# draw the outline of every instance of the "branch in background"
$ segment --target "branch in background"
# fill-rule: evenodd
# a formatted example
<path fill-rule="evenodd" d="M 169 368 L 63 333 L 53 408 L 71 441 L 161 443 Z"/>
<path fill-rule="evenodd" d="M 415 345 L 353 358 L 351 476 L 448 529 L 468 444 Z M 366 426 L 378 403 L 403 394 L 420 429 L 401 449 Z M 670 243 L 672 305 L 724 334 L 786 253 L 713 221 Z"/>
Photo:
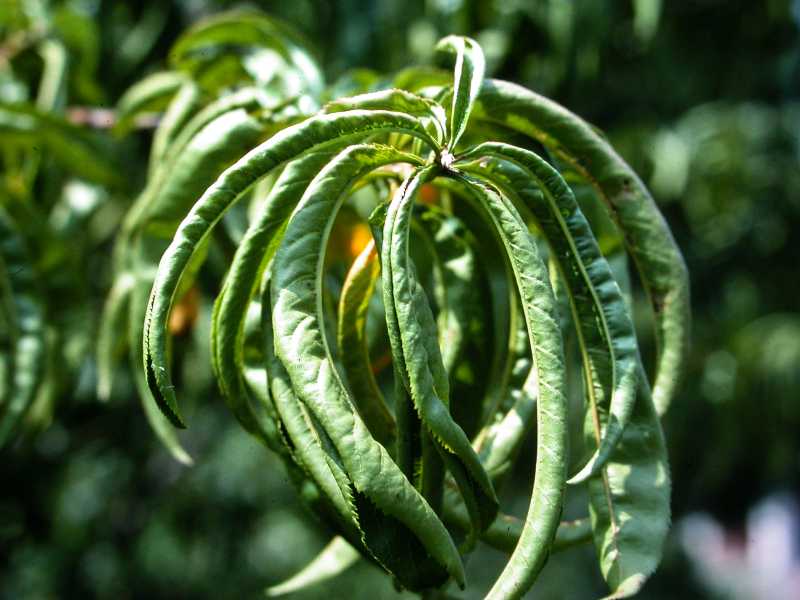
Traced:
<path fill-rule="evenodd" d="M 93 107 L 72 106 L 66 109 L 66 116 L 69 121 L 76 125 L 85 126 L 98 129 L 110 129 L 116 124 L 117 120 L 116 112 L 112 109 Z M 147 113 L 141 115 L 136 118 L 134 127 L 137 129 L 154 129 L 157 125 L 161 116 L 157 113 Z"/>

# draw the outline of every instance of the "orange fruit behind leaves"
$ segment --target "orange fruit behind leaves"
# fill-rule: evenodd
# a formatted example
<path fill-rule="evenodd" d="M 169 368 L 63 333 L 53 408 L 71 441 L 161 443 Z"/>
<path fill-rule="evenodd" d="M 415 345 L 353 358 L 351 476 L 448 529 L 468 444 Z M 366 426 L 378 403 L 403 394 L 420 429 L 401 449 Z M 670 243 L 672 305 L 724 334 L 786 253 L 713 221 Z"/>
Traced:
<path fill-rule="evenodd" d="M 420 190 L 420 201 L 425 204 L 435 204 L 438 202 L 440 193 L 438 189 L 434 185 L 430 184 L 423 184 Z"/>
<path fill-rule="evenodd" d="M 170 334 L 174 336 L 183 336 L 190 332 L 197 319 L 199 310 L 200 295 L 197 286 L 192 286 L 181 298 L 174 306 L 170 315 L 168 327 Z"/>

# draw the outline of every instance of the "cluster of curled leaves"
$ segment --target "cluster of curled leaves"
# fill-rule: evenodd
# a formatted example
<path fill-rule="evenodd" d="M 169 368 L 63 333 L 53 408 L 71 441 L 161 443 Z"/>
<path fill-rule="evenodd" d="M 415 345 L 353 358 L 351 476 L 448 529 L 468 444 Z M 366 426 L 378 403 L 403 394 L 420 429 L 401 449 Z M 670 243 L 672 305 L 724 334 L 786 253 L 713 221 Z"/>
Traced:
<path fill-rule="evenodd" d="M 261 15 L 226 15 L 199 24 L 179 41 L 171 56 L 176 70 L 155 75 L 129 94 L 129 107 L 168 106 L 154 138 L 148 185 L 125 220 L 115 256 L 117 276 L 106 309 L 100 360 L 110 360 L 120 323 L 127 323 L 130 351 L 140 368 L 139 385 L 153 426 L 178 460 L 190 461 L 171 427 L 184 428 L 172 371 L 174 319 L 192 293 L 202 266 L 222 237 L 233 242 L 232 257 L 211 314 L 211 364 L 224 400 L 243 428 L 280 456 L 302 500 L 337 537 L 299 576 L 269 591 L 279 595 L 329 577 L 361 557 L 387 570 L 400 587 L 420 592 L 466 582 L 463 558 L 481 541 L 510 554 L 487 598 L 520 598 L 531 586 L 552 552 L 592 540 L 612 598 L 634 595 L 657 566 L 669 523 L 670 482 L 660 417 L 672 398 L 685 359 L 689 312 L 686 268 L 667 226 L 642 182 L 595 129 L 556 103 L 512 83 L 485 78 L 483 51 L 469 38 L 447 37 L 436 48 L 453 70 L 411 69 L 387 80 L 385 88 L 326 100 L 318 70 L 297 38 Z M 625 248 L 651 301 L 658 345 L 654 374 L 644 373 L 629 305 Z M 497 498 L 530 436 L 536 439 L 530 505 L 524 520 L 502 513 Z M 566 489 L 580 485 L 588 491 L 588 517 L 561 522 Z M 583 432 L 580 445 L 567 444 L 575 410 Z M 111 367 L 101 368 L 101 393 L 108 390 Z"/>

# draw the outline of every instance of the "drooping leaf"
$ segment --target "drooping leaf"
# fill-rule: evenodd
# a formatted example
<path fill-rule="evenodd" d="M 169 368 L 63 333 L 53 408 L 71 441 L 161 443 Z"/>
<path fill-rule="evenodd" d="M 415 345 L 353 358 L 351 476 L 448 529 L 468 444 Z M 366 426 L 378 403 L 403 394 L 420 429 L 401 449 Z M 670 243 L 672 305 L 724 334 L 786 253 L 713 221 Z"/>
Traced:
<path fill-rule="evenodd" d="M 631 419 L 601 476 L 587 480 L 595 546 L 603 575 L 612 592 L 607 598 L 627 598 L 637 593 L 660 562 L 670 521 L 670 476 L 662 429 L 652 401 L 644 372 L 640 371 L 638 395 Z M 592 443 L 595 435 L 594 423 L 588 418 L 584 428 L 587 443 Z"/>
<path fill-rule="evenodd" d="M 598 448 L 584 468 L 570 481 L 577 483 L 597 474 L 618 441 L 633 409 L 639 358 L 635 332 L 624 300 L 608 264 L 601 254 L 591 230 L 570 189 L 555 169 L 532 152 L 504 144 L 486 143 L 478 146 L 462 158 L 493 156 L 513 164 L 495 163 L 478 170 L 503 189 L 506 194 L 517 198 L 530 209 L 550 246 L 564 278 L 577 331 L 585 371 L 587 395 L 597 431 Z M 541 192 L 544 202 L 538 201 Z"/>
<path fill-rule="evenodd" d="M 129 235 L 135 230 L 158 223 L 162 229 L 166 221 L 168 231 L 159 233 L 165 237 L 174 233 L 174 226 L 188 209 L 187 203 L 191 203 L 207 187 L 209 178 L 214 178 L 221 170 L 243 154 L 254 144 L 270 135 L 280 124 L 274 124 L 269 113 L 262 116 L 263 99 L 257 89 L 245 88 L 211 103 L 195 114 L 174 131 L 164 151 L 167 155 L 152 171 L 147 185 L 127 214 L 123 224 L 121 236 Z M 160 126 L 155 136 L 160 136 Z M 165 118 L 164 126 L 170 126 Z"/>
<path fill-rule="evenodd" d="M 485 275 L 489 299 L 483 309 L 490 314 L 490 323 L 486 324 L 491 334 L 491 348 L 488 354 L 489 365 L 485 397 L 482 402 L 479 423 L 488 423 L 494 419 L 508 397 L 509 376 L 514 358 L 512 348 L 516 343 L 514 336 L 515 325 L 521 318 L 516 309 L 516 294 L 510 262 L 504 251 L 505 247 L 491 219 L 481 204 L 462 183 L 450 178 L 439 178 L 435 184 L 457 196 L 459 216 L 474 234 L 476 241 L 476 258 Z"/>
<path fill-rule="evenodd" d="M 243 361 L 243 326 L 248 305 L 260 282 L 264 271 L 273 258 L 292 212 L 310 183 L 324 164 L 332 158 L 332 153 L 320 152 L 308 155 L 288 164 L 275 182 L 247 230 L 234 256 L 232 264 L 222 289 L 216 300 L 212 317 L 212 360 L 222 393 L 233 413 L 247 430 L 259 436 L 264 434 L 263 415 L 251 403 L 243 387 L 240 373 Z"/>
<path fill-rule="evenodd" d="M 493 520 L 497 510 L 497 499 L 492 485 L 466 435 L 449 413 L 449 379 L 443 363 L 437 339 L 438 335 L 430 305 L 416 277 L 415 270 L 409 259 L 408 244 L 413 202 L 422 184 L 435 175 L 436 171 L 429 169 L 407 179 L 399 189 L 389 207 L 383 233 L 384 241 L 381 259 L 384 302 L 393 356 L 403 383 L 426 430 L 448 468 L 458 483 L 474 522 L 476 532 L 482 530 Z"/>
<path fill-rule="evenodd" d="M 514 312 L 511 348 L 509 354 L 511 359 L 510 364 L 509 382 L 506 401 L 499 407 L 498 418 L 485 426 L 478 436 L 474 443 L 478 449 L 481 460 L 496 485 L 510 470 L 524 440 L 525 434 L 529 432 L 536 419 L 536 404 L 538 396 L 538 375 L 536 369 L 532 369 L 532 358 L 528 335 L 527 323 L 517 307 Z"/>
<path fill-rule="evenodd" d="M 588 179 L 597 190 L 625 236 L 626 247 L 631 254 L 654 311 L 659 348 L 653 395 L 659 415 L 664 413 L 675 393 L 688 355 L 690 319 L 688 274 L 682 256 L 664 219 L 641 180 L 600 134 L 583 120 L 554 102 L 520 86 L 500 80 L 487 80 L 481 89 L 475 110 L 475 119 L 504 125 L 536 139 Z"/>
<path fill-rule="evenodd" d="M 480 182 L 466 175 L 459 175 L 484 205 L 500 234 L 510 258 L 533 353 L 533 362 L 539 387 L 537 403 L 537 458 L 531 502 L 519 543 L 500 576 L 486 598 L 519 598 L 527 591 L 543 566 L 558 525 L 566 476 L 566 409 L 564 359 L 561 335 L 556 318 L 555 303 L 546 268 L 540 257 L 530 235 L 510 201 Z"/>
<path fill-rule="evenodd" d="M 380 273 L 380 268 L 374 242 L 372 239 L 354 261 L 345 279 L 340 297 L 337 324 L 337 340 L 342 364 L 352 395 L 367 426 L 375 439 L 388 448 L 396 435 L 396 423 L 379 389 L 372 373 L 366 329 L 367 309 Z"/>
<path fill-rule="evenodd" d="M 481 317 L 477 309 L 477 270 L 474 250 L 466 238 L 467 232 L 460 220 L 455 215 L 449 215 L 434 207 L 429 207 L 416 214 L 412 226 L 413 231 L 428 249 L 433 261 L 434 291 L 435 300 L 438 306 L 437 325 L 443 364 L 451 380 L 458 362 L 468 341 L 469 331 L 473 320 Z"/>
<path fill-rule="evenodd" d="M 325 428 L 298 396 L 284 364 L 275 351 L 273 325 L 266 318 L 262 322 L 262 333 L 264 337 L 265 363 L 269 384 L 269 390 L 276 414 L 291 443 L 290 451 L 295 461 L 319 488 L 323 495 L 322 501 L 325 505 L 323 515 L 348 539 L 357 544 L 361 536 L 360 524 L 356 518 L 357 510 L 350 481 L 335 450 L 331 448 L 331 442 Z M 265 288 L 261 303 L 270 302 L 271 290 Z"/>
<path fill-rule="evenodd" d="M 318 555 L 297 573 L 288 579 L 276 585 L 267 588 L 266 593 L 267 597 L 277 597 L 296 592 L 321 583 L 339 575 L 356 563 L 360 557 L 359 553 L 341 537 L 336 536 L 322 549 Z"/>
<path fill-rule="evenodd" d="M 272 286 L 276 352 L 287 371 L 298 396 L 327 433 L 352 483 L 365 543 L 375 558 L 409 588 L 418 589 L 441 583 L 445 571 L 463 586 L 464 576 L 460 558 L 447 531 L 423 497 L 414 489 L 383 447 L 374 440 L 353 405 L 332 361 L 322 325 L 321 282 L 323 251 L 336 214 L 353 182 L 369 170 L 395 162 L 419 163 L 417 158 L 386 147 L 362 145 L 350 147 L 327 165 L 312 182 L 290 222 L 274 261 Z"/>
<path fill-rule="evenodd" d="M 163 171 L 163 176 L 153 181 L 129 214 L 121 235 L 127 237 L 128 244 L 120 259 L 122 263 L 117 281 L 133 277 L 129 313 L 131 357 L 138 363 L 143 341 L 142 329 L 145 318 L 149 294 L 156 272 L 158 259 L 167 247 L 169 237 L 177 228 L 180 217 L 203 190 L 212 183 L 217 173 L 231 163 L 265 135 L 266 127 L 241 107 L 222 114 L 204 125 L 186 144 L 171 162 L 170 168 Z M 188 462 L 188 456 L 179 446 L 176 436 L 163 416 L 153 406 L 146 388 L 136 383 L 151 425 L 179 461 Z M 103 327 L 112 327 L 112 323 L 104 322 Z"/>
<path fill-rule="evenodd" d="M 281 457 L 289 475 L 303 502 L 330 527 L 340 532 L 353 547 L 362 548 L 358 526 L 353 520 L 352 498 L 341 470 L 327 459 L 323 446 L 321 432 L 310 414 L 298 401 L 290 385 L 286 370 L 275 355 L 272 330 L 269 273 L 265 271 L 259 295 L 251 301 L 245 326 L 245 342 L 248 346 L 246 354 L 245 379 L 251 394 L 261 403 L 267 416 L 264 433 L 267 443 Z"/>
<path fill-rule="evenodd" d="M 171 244 L 163 254 L 151 295 L 145 326 L 144 364 L 151 390 L 161 409 L 176 426 L 183 427 L 176 405 L 174 389 L 170 381 L 166 351 L 166 326 L 174 294 L 185 268 L 198 244 L 205 238 L 227 209 L 259 179 L 276 167 L 307 152 L 342 147 L 352 140 L 373 134 L 389 131 L 399 131 L 419 137 L 435 147 L 434 143 L 416 120 L 402 114 L 385 111 L 348 111 L 342 113 L 316 116 L 283 130 L 250 152 L 221 174 L 215 183 L 207 189 L 181 223 Z"/>

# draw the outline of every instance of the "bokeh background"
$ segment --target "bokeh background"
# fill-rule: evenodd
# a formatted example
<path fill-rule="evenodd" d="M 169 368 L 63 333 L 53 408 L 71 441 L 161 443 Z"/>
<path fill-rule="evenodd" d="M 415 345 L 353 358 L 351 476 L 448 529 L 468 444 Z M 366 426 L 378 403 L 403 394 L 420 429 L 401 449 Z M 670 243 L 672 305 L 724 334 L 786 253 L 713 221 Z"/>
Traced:
<path fill-rule="evenodd" d="M 684 385 L 665 420 L 673 480 L 673 527 L 662 565 L 640 597 L 797 600 L 800 596 L 800 176 L 800 6 L 799 0 L 484 0 L 297 0 L 238 3 L 219 1 L 3 0 L 0 4 L 0 103 L 32 100 L 34 84 L 43 78 L 42 57 L 28 46 L 45 22 L 64 40 L 72 61 L 66 95 L 51 100 L 57 111 L 80 121 L 83 108 L 111 109 L 130 84 L 163 66 L 166 52 L 179 33 L 202 16 L 235 6 L 257 7 L 295 26 L 315 47 L 329 83 L 357 66 L 384 72 L 430 61 L 436 39 L 451 32 L 472 35 L 485 47 L 490 75 L 512 80 L 552 97 L 599 126 L 649 185 L 684 252 L 691 274 L 694 315 L 692 352 Z M 146 129 L 112 143 L 120 182 L 100 188 L 78 179 L 52 190 L 38 183 L 55 243 L 40 249 L 56 336 L 65 359 L 48 367 L 59 376 L 48 400 L 36 405 L 30 434 L 0 454 L 0 598 L 249 598 L 298 569 L 327 542 L 327 534 L 300 508 L 279 462 L 245 434 L 225 410 L 211 379 L 206 347 L 208 303 L 200 296 L 199 318 L 182 340 L 197 365 L 182 377 L 197 399 L 184 440 L 197 462 L 191 469 L 174 462 L 149 431 L 127 375 L 121 371 L 110 402 L 101 405 L 95 397 L 94 328 L 110 279 L 108 259 L 118 218 L 143 184 L 150 133 Z M 552 557 L 530 598 L 599 598 L 604 588 L 588 545 Z M 397 595 L 386 576 L 361 564 L 334 581 L 296 598 L 392 598 Z M 501 555 L 486 549 L 466 566 L 475 590 L 464 598 L 479 598 L 502 564 Z M 0 193 L 13 196 L 25 185 L 7 155 Z M 642 328 L 646 356 L 653 341 Z"/>

